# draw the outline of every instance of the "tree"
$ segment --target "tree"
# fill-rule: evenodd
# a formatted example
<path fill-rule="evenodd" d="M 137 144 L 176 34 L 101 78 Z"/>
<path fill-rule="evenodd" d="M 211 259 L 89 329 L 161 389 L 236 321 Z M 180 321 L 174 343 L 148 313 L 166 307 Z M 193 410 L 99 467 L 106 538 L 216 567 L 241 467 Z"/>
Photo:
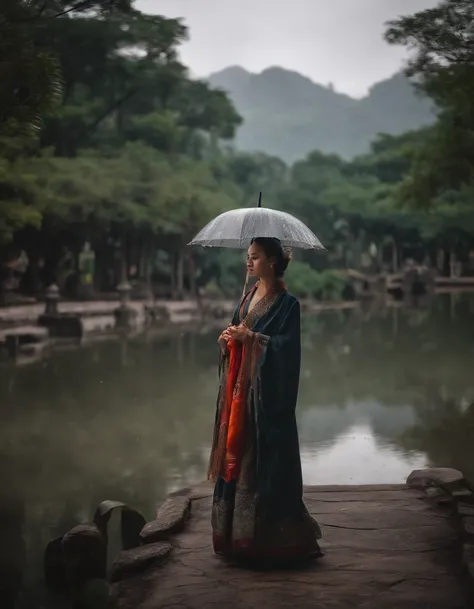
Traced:
<path fill-rule="evenodd" d="M 401 44 L 416 52 L 407 65 L 408 76 L 421 76 L 421 89 L 426 91 L 441 105 L 445 102 L 452 103 L 453 93 L 448 91 L 444 85 L 446 78 L 452 78 L 463 87 L 474 86 L 465 79 L 464 69 L 471 69 L 474 57 L 474 6 L 471 0 L 442 0 L 437 7 L 423 10 L 410 16 L 406 16 L 389 22 L 385 37 L 390 44 Z M 456 80 L 460 75 L 462 80 Z"/>
<path fill-rule="evenodd" d="M 474 97 L 474 3 L 470 0 L 443 0 L 436 8 L 428 9 L 389 23 L 386 38 L 390 44 L 401 44 L 410 48 L 415 53 L 407 66 L 407 74 L 415 78 L 420 90 L 432 98 L 440 109 L 438 121 L 428 133 L 424 145 L 414 161 L 412 169 L 401 190 L 401 197 L 415 205 L 428 206 L 434 203 L 437 196 L 466 184 L 472 183 L 474 179 L 474 115 L 471 102 Z"/>
<path fill-rule="evenodd" d="M 0 9 L 0 137 L 29 136 L 38 133 L 44 115 L 51 111 L 61 99 L 62 91 L 62 77 L 60 63 L 48 37 L 41 34 L 50 31 L 52 23 L 57 20 L 60 27 L 65 27 L 68 18 L 79 13 L 91 12 L 100 15 L 120 11 L 131 12 L 131 0 L 78 0 L 74 2 L 59 0 L 3 0 Z"/>
<path fill-rule="evenodd" d="M 24 172 L 25 168 L 21 162 L 11 162 L 5 159 L 0 159 L 0 247 L 9 245 L 13 240 L 15 234 L 26 226 L 33 226 L 38 229 L 41 225 L 42 216 L 39 207 L 37 184 Z"/>
<path fill-rule="evenodd" d="M 61 75 L 58 62 L 51 51 L 36 44 L 29 25 L 29 21 L 34 13 L 28 5 L 20 0 L 5 0 L 0 8 L 0 137 L 30 136 L 38 132 L 43 115 L 54 107 L 61 97 Z"/>
<path fill-rule="evenodd" d="M 177 61 L 177 46 L 186 37 L 186 29 L 178 19 L 169 19 L 159 16 L 151 16 L 135 13 L 113 15 L 107 19 L 92 17 L 78 19 L 70 18 L 52 20 L 40 33 L 46 45 L 48 39 L 53 45 L 60 60 L 64 82 L 64 96 L 62 105 L 58 112 L 47 120 L 42 139 L 43 146 L 54 146 L 57 155 L 74 156 L 79 148 L 98 144 L 107 140 L 113 145 L 122 144 L 127 138 L 127 132 L 133 125 L 132 116 L 143 116 L 154 111 L 166 109 L 170 98 L 186 76 L 186 69 Z"/>
<path fill-rule="evenodd" d="M 131 11 L 131 6 L 134 0 L 30 0 L 28 4 L 32 11 L 31 20 L 37 21 L 43 19 L 47 19 L 62 17 L 66 15 L 85 13 L 105 14 L 117 11 Z"/>
<path fill-rule="evenodd" d="M 77 255 L 85 240 L 90 240 L 98 251 L 97 263 L 115 266 L 113 260 L 120 251 L 122 278 L 135 260 L 149 280 L 154 255 L 159 248 L 171 256 L 170 270 L 172 281 L 182 293 L 186 275 L 190 274 L 184 263 L 183 245 L 209 216 L 208 208 L 219 212 L 238 190 L 228 184 L 221 190 L 218 174 L 204 160 L 214 158 L 219 142 L 231 138 L 241 119 L 225 94 L 204 82 L 189 80 L 186 67 L 178 61 L 178 47 L 188 32 L 180 20 L 142 14 L 125 2 L 29 3 L 29 12 L 23 20 L 10 19 L 16 29 L 28 23 L 29 40 L 56 60 L 63 84 L 62 103 L 42 116 L 44 123 L 38 146 L 25 147 L 25 140 L 4 139 L 5 170 L 3 175 L 1 220 L 3 242 L 13 239 L 29 250 L 30 259 L 45 258 L 50 277 L 54 277 L 54 267 L 66 246 Z M 33 176 L 39 185 L 33 194 L 20 190 L 17 184 L 23 180 L 27 185 Z M 22 206 L 28 193 L 27 210 Z M 80 11 L 85 13 L 79 18 L 74 14 Z M 10 170 L 18 166 L 17 174 Z"/>
<path fill-rule="evenodd" d="M 316 151 L 289 167 L 281 159 L 262 153 L 241 153 L 229 144 L 242 120 L 224 92 L 190 76 L 179 60 L 179 46 L 188 33 L 180 19 L 146 15 L 124 2 L 43 3 L 36 1 L 15 6 L 31 11 L 25 17 L 30 25 L 24 29 L 32 45 L 56 60 L 64 88 L 60 103 L 43 115 L 44 126 L 37 141 L 18 136 L 0 138 L 0 241 L 4 256 L 9 243 L 27 251 L 32 266 L 43 258 L 49 282 L 54 279 L 66 246 L 76 259 L 85 241 L 90 241 L 96 253 L 98 288 L 112 289 L 120 279 L 130 278 L 150 285 L 152 276 L 169 285 L 176 296 L 211 282 L 228 295 L 237 288 L 242 252 L 203 252 L 187 249 L 188 240 L 212 217 L 229 208 L 256 204 L 258 192 L 263 191 L 263 204 L 291 212 L 312 227 L 330 251 L 327 258 L 295 251 L 294 285 L 312 284 L 310 293 L 322 298 L 339 292 L 343 282 L 326 267 L 389 268 L 396 270 L 405 256 L 421 259 L 442 253 L 445 260 L 465 257 L 473 245 L 472 182 L 464 175 L 472 165 L 469 154 L 459 159 L 453 151 L 474 129 L 459 136 L 447 116 L 457 116 L 465 122 L 471 117 L 462 100 L 468 86 L 459 67 L 468 65 L 468 52 L 439 59 L 437 54 L 427 52 L 431 27 L 439 26 L 440 13 L 405 18 L 391 24 L 391 41 L 416 41 L 420 56 L 410 65 L 421 89 L 434 97 L 441 111 L 437 125 L 398 136 L 379 134 L 369 152 L 351 161 Z M 14 106 L 8 111 L 13 132 L 28 134 L 30 119 L 11 123 Z M 430 203 L 432 212 L 428 220 L 412 204 Z M 462 3 L 453 1 L 442 4 L 457 12 Z M 443 12 L 449 26 L 454 16 Z M 10 20 L 19 29 L 25 22 Z"/>

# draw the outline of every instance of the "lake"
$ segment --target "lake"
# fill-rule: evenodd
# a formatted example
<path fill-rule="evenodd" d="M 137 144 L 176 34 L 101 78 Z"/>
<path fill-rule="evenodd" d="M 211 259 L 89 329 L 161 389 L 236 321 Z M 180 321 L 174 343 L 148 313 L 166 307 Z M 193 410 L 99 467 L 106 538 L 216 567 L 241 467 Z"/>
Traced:
<path fill-rule="evenodd" d="M 8 526 L 12 547 L 21 542 L 22 530 L 26 551 L 23 586 L 18 608 L 50 607 L 41 587 L 43 550 L 48 541 L 80 522 L 90 521 L 99 502 L 105 499 L 117 499 L 138 508 L 147 519 L 152 519 L 155 505 L 166 493 L 205 478 L 215 408 L 217 381 L 215 332 L 206 335 L 188 334 L 165 338 L 144 337 L 103 341 L 76 349 L 60 349 L 43 361 L 24 367 L 5 366 L 0 369 L 0 406 L 2 421 L 0 433 L 0 510 L 3 534 Z M 303 354 L 298 413 L 304 481 L 308 484 L 402 483 L 413 469 L 430 465 L 457 467 L 474 480 L 474 298 L 455 296 L 438 296 L 425 309 L 367 306 L 360 309 L 323 313 L 303 318 Z"/>

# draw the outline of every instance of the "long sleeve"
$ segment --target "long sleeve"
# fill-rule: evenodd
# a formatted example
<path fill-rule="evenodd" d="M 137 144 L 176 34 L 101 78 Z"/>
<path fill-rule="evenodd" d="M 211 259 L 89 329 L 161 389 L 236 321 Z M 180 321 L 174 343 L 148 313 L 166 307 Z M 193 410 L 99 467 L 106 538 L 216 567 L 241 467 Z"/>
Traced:
<path fill-rule="evenodd" d="M 294 298 L 283 313 L 274 333 L 260 336 L 260 340 L 266 343 L 259 365 L 255 387 L 254 405 L 257 439 L 257 466 L 256 471 L 260 490 L 271 502 L 274 493 L 278 493 L 281 484 L 290 491 L 293 498 L 302 494 L 302 480 L 298 438 L 295 415 L 298 391 L 301 355 L 300 322 L 300 304 Z M 294 509 L 299 509 L 295 502 Z"/>

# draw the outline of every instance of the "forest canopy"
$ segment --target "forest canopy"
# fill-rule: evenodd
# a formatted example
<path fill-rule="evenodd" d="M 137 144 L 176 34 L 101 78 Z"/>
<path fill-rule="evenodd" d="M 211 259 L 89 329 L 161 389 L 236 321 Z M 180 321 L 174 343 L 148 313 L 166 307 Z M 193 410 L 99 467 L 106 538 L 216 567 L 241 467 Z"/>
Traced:
<path fill-rule="evenodd" d="M 232 207 L 254 205 L 259 191 L 264 192 L 264 204 L 289 211 L 307 222 L 329 250 L 327 257 L 299 254 L 290 274 L 296 289 L 322 294 L 321 276 L 328 291 L 340 289 L 332 269 L 396 270 L 406 257 L 428 263 L 447 273 L 454 259 L 463 263 L 463 273 L 469 273 L 469 255 L 474 246 L 474 115 L 471 101 L 474 97 L 474 6 L 469 0 L 445 0 L 435 7 L 387 23 L 386 42 L 410 48 L 411 58 L 406 70 L 418 89 L 437 106 L 437 120 L 431 125 L 396 136 L 379 133 L 368 153 L 349 160 L 315 150 L 291 165 L 267 153 L 238 151 L 232 142 L 243 120 L 225 92 L 206 81 L 194 79 L 180 59 L 180 46 L 189 34 L 182 20 L 141 13 L 130 1 L 3 0 L 0 12 L 0 257 L 4 268 L 23 251 L 30 263 L 21 289 L 32 293 L 59 279 L 65 257 L 72 257 L 72 273 L 86 242 L 96 254 L 95 287 L 100 291 L 113 290 L 122 278 L 161 283 L 178 297 L 200 284 L 230 294 L 240 283 L 242 254 L 222 251 L 203 254 L 185 247 L 192 236 L 214 215 Z"/>

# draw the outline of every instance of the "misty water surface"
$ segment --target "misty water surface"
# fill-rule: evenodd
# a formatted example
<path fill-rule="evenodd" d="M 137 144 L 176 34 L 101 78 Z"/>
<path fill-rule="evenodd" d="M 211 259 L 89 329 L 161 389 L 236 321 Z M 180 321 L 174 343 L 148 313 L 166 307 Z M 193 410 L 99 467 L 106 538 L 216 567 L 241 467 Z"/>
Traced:
<path fill-rule="evenodd" d="M 119 339 L 54 353 L 50 358 L 31 366 L 0 368 L 1 440 L 0 450 L 1 506 L 4 521 L 23 526 L 26 560 L 21 607 L 27 607 L 42 577 L 42 552 L 47 542 L 77 523 L 90 520 L 99 501 L 116 498 L 139 508 L 147 519 L 152 519 L 155 503 L 169 491 L 204 479 L 214 416 L 217 382 L 215 333 L 208 335 L 182 335 L 167 339 L 139 338 L 131 340 Z M 306 484 L 402 483 L 412 469 L 431 464 L 459 467 L 474 479 L 474 375 L 474 310 L 471 298 L 439 297 L 426 309 L 382 308 L 326 313 L 303 319 L 303 359 L 298 412 L 304 478 Z"/>

